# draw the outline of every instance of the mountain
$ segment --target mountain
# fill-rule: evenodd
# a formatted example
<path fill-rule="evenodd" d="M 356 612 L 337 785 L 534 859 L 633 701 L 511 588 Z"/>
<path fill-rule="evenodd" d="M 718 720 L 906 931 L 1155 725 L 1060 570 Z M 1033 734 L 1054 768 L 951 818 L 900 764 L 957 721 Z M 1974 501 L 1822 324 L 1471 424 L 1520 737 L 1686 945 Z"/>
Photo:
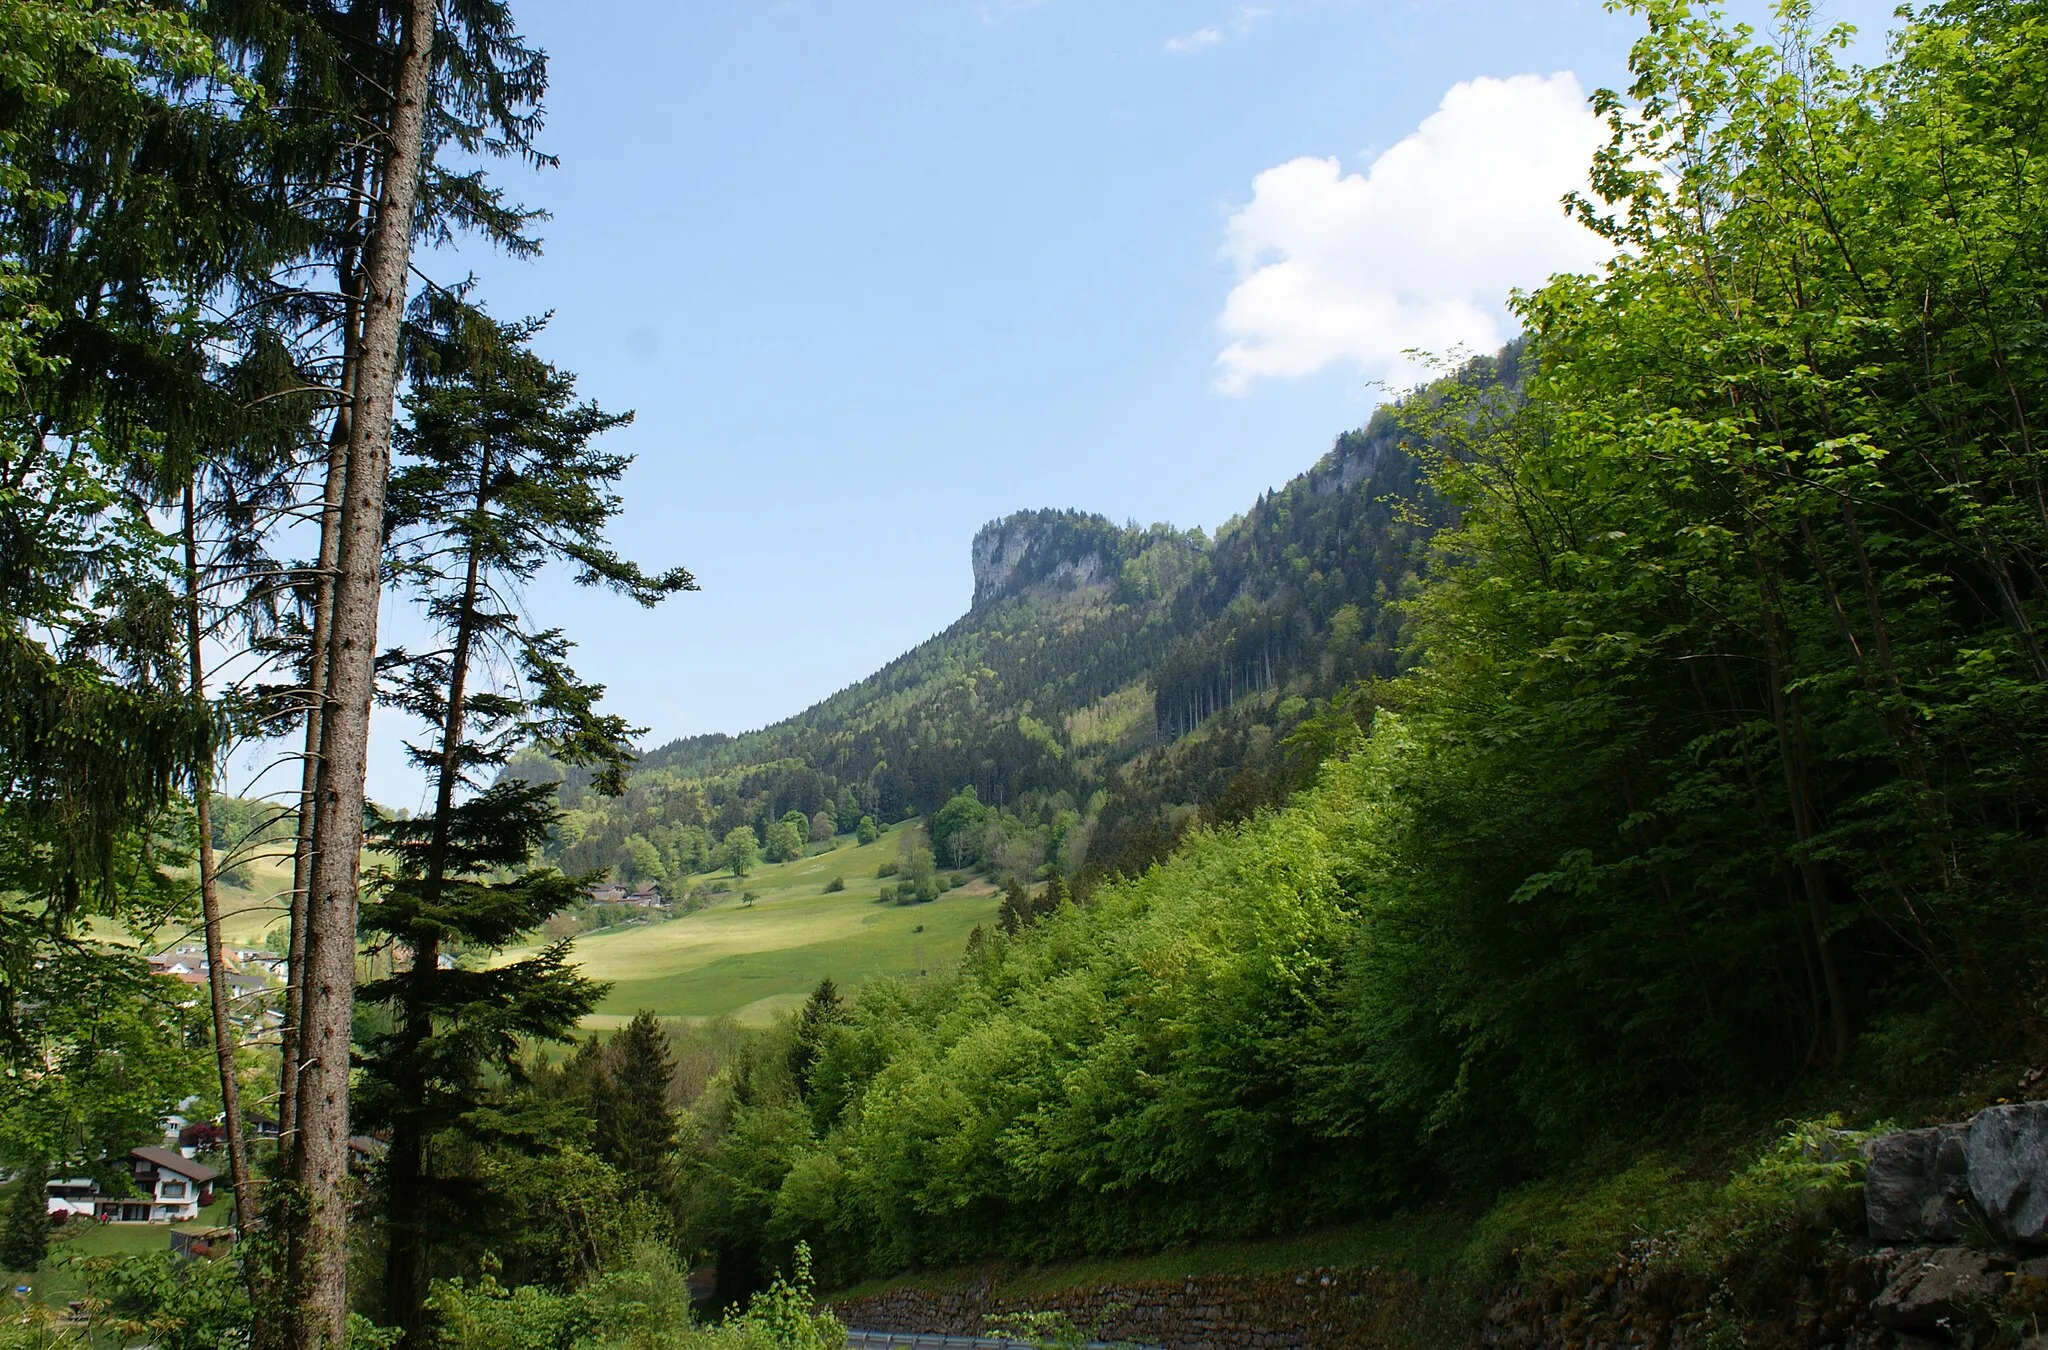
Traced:
<path fill-rule="evenodd" d="M 624 796 L 597 802 L 574 777 L 535 760 L 519 772 L 561 778 L 569 814 L 553 852 L 565 868 L 617 867 L 628 880 L 658 872 L 672 880 L 710 866 L 716 841 L 738 826 L 765 827 L 793 811 L 849 831 L 863 814 L 885 822 L 933 812 L 963 788 L 1041 838 L 1045 864 L 1087 873 L 1138 868 L 1163 852 L 1190 819 L 1240 817 L 1292 787 L 1282 746 L 1287 735 L 1353 681 L 1393 673 L 1400 661 L 1397 601 L 1411 583 L 1437 510 L 1405 444 L 1399 407 L 1385 407 L 1362 429 L 1344 434 L 1314 466 L 1215 531 L 1124 525 L 1074 510 L 1024 511 L 982 527 L 968 549 L 975 587 L 969 611 L 942 633 L 802 713 L 757 731 L 682 738 L 645 753 Z M 1513 385 L 1516 350 L 1512 347 L 1463 374 Z"/>

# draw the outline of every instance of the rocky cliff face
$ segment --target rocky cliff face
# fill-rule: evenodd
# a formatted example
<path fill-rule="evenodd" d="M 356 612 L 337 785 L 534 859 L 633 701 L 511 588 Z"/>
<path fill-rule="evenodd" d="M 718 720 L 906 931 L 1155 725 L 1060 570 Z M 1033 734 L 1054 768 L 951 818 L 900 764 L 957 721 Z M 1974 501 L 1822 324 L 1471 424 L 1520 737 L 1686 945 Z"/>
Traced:
<path fill-rule="evenodd" d="M 1112 574 L 1120 559 L 1118 545 L 1121 531 L 1104 517 L 1072 511 L 1043 510 L 1017 513 L 984 526 L 975 534 L 970 551 L 975 586 L 971 608 L 978 609 L 1041 582 L 1064 586 L 1088 585 Z"/>

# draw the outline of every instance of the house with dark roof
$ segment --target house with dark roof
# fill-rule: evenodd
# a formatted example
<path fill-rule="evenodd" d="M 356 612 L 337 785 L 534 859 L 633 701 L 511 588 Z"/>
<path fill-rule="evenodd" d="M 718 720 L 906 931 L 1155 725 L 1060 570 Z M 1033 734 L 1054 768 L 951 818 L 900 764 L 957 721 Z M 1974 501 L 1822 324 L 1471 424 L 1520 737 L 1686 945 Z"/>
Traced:
<path fill-rule="evenodd" d="M 132 1149 L 128 1156 L 128 1174 L 138 1194 L 124 1197 L 95 1197 L 95 1216 L 118 1222 L 185 1222 L 196 1218 L 201 1209 L 212 1202 L 214 1183 L 220 1175 L 219 1170 L 157 1146 Z"/>
<path fill-rule="evenodd" d="M 218 1170 L 163 1147 L 143 1147 L 130 1150 L 124 1168 L 133 1183 L 135 1195 L 108 1196 L 98 1182 L 85 1178 L 52 1178 L 48 1183 L 48 1209 L 51 1214 L 88 1215 L 106 1221 L 130 1223 L 184 1222 L 196 1219 L 201 1209 L 213 1201 L 214 1182 L 221 1176 Z"/>

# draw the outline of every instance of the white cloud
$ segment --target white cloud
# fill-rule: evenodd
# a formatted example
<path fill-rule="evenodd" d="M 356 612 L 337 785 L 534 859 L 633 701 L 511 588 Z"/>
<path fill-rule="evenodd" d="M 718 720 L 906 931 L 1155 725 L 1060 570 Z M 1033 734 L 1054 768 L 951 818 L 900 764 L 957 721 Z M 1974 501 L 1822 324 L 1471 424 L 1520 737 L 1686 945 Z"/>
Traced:
<path fill-rule="evenodd" d="M 1222 26 L 1205 26 L 1187 34 L 1167 39 L 1163 45 L 1164 51 L 1174 54 L 1183 54 L 1198 51 L 1218 44 L 1224 40 L 1226 34 Z M 1230 34 L 1239 35 L 1247 32 L 1260 21 L 1271 15 L 1272 10 L 1268 7 L 1246 5 L 1238 7 L 1227 24 Z"/>
<path fill-rule="evenodd" d="M 1415 132 L 1378 156 L 1364 173 L 1344 174 L 1337 159 L 1298 158 L 1257 175 L 1251 201 L 1230 217 L 1225 251 L 1239 272 L 1219 322 L 1229 342 L 1218 358 L 1218 389 L 1241 395 L 1258 379 L 1307 376 L 1338 362 L 1354 363 L 1373 376 L 1407 381 L 1420 373 L 1404 351 L 1492 350 L 1513 331 L 1505 303 L 1510 289 L 1539 285 L 1554 272 L 1591 270 L 1609 255 L 1607 244 L 1566 216 L 1559 201 L 1567 191 L 1585 186 L 1591 155 L 1606 133 L 1573 74 L 1483 78 L 1455 85 Z"/>

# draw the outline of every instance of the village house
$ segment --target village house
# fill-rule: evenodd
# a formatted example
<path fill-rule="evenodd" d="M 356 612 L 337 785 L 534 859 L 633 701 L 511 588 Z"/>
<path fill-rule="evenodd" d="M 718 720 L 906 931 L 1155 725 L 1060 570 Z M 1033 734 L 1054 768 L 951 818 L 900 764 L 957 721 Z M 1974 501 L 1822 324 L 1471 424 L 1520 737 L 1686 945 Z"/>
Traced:
<path fill-rule="evenodd" d="M 48 1181 L 46 1207 L 48 1215 L 70 1217 L 77 1216 L 92 1217 L 96 1215 L 100 1192 L 98 1184 L 88 1178 L 53 1178 Z"/>
<path fill-rule="evenodd" d="M 587 893 L 589 900 L 595 904 L 616 904 L 624 902 L 627 896 L 627 888 L 617 883 L 602 883 L 590 887 Z"/>
<path fill-rule="evenodd" d="M 203 986 L 207 983 L 206 962 L 188 957 L 168 956 L 157 956 L 148 959 L 148 964 L 153 973 L 176 979 L 188 985 Z"/>
<path fill-rule="evenodd" d="M 118 1197 L 105 1196 L 97 1183 L 89 1179 L 52 1179 L 48 1184 L 48 1213 L 91 1217 L 122 1223 L 183 1222 L 196 1218 L 200 1210 L 213 1202 L 213 1184 L 220 1175 L 218 1170 L 161 1147 L 140 1147 L 129 1151 L 126 1168 L 137 1194 Z"/>

